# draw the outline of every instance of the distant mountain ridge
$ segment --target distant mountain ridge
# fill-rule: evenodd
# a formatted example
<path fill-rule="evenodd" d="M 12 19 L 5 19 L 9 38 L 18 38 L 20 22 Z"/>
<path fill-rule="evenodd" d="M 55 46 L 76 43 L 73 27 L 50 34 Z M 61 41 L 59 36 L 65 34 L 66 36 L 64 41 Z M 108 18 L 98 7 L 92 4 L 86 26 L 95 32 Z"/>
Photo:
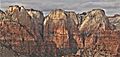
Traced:
<path fill-rule="evenodd" d="M 89 57 L 99 57 L 103 56 L 110 57 L 119 57 L 120 55 L 120 21 L 120 14 L 117 14 L 113 16 L 106 16 L 105 11 L 102 9 L 93 9 L 90 11 L 77 14 L 73 11 L 67 11 L 60 9 L 55 9 L 51 10 L 51 12 L 45 16 L 43 12 L 39 10 L 31 9 L 26 9 L 24 6 L 12 5 L 4 12 L 5 11 L 0 10 L 0 47 L 8 48 L 2 52 L 11 50 L 12 52 L 12 57 L 16 55 L 16 56 L 27 57 L 60 57 L 64 56 L 71 57 L 75 57 L 79 56 L 84 57 L 88 56 Z M 5 53 L 0 53 L 1 55 L 5 57 L 8 56 L 3 54 Z"/>

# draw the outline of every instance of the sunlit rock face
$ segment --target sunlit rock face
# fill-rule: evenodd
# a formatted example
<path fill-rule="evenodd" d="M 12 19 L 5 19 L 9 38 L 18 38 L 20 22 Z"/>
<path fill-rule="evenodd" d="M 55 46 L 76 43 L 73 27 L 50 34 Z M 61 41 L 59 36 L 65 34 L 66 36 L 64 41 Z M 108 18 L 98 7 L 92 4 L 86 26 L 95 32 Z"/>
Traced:
<path fill-rule="evenodd" d="M 44 17 L 42 11 L 37 10 L 33 9 L 27 9 L 22 6 L 12 5 L 14 6 L 10 6 L 4 13 L 1 9 L 0 12 L 0 21 L 0 44 L 6 48 L 10 49 L 12 52 L 13 53 L 19 55 L 23 55 L 27 57 L 57 57 L 68 56 L 68 57 L 72 56 L 87 57 L 87 56 L 94 57 L 100 57 L 104 56 L 112 57 L 117 56 L 119 57 L 120 49 L 120 33 L 119 29 L 120 29 L 119 15 L 116 15 L 112 17 L 106 16 L 104 10 L 100 9 L 94 9 L 90 11 L 81 13 L 82 14 L 76 14 L 75 12 L 71 11 L 65 11 L 61 9 L 56 9 L 51 11 L 48 15 Z M 75 54 L 77 53 L 78 55 Z"/>
<path fill-rule="evenodd" d="M 64 55 L 62 54 L 76 53 L 77 48 L 77 44 L 74 38 L 72 37 L 74 36 L 72 32 L 76 33 L 75 32 L 76 29 L 75 25 L 76 27 L 75 22 L 74 20 L 70 18 L 71 17 L 67 15 L 66 12 L 61 9 L 56 9 L 52 11 L 48 14 L 49 15 L 45 17 L 44 26 L 44 35 L 45 39 L 50 41 L 54 41 L 59 49 L 60 54 Z M 67 51 L 65 53 L 61 51 Z M 71 50 L 72 49 L 74 50 Z"/>
<path fill-rule="evenodd" d="M 106 18 L 105 12 L 101 9 L 94 9 L 86 13 L 79 14 L 78 16 L 82 17 L 80 21 L 81 21 L 81 24 L 78 26 L 79 32 L 78 36 L 79 34 L 80 36 L 80 40 L 78 37 L 77 40 L 78 38 L 77 42 L 80 44 L 78 46 L 81 48 L 84 47 L 90 47 L 90 46 L 93 42 L 93 38 L 90 37 L 93 33 L 100 29 L 105 29 L 103 30 L 108 29 L 109 29 L 109 23 L 108 25 L 109 22 Z M 83 44 L 81 46 L 80 42 L 81 43 Z"/>
<path fill-rule="evenodd" d="M 11 7 L 10 5 L 6 11 L 6 13 L 10 15 L 16 13 L 18 13 L 20 11 L 20 7 L 17 5 L 12 5 Z"/>
<path fill-rule="evenodd" d="M 79 25 L 81 26 L 77 28 L 79 28 L 80 38 L 77 38 L 77 43 L 79 43 L 78 46 L 80 48 L 85 47 L 83 48 L 96 48 L 94 49 L 99 48 L 101 48 L 101 50 L 104 50 L 102 49 L 106 50 L 108 49 L 109 51 L 101 51 L 95 54 L 94 56 L 98 57 L 99 56 L 103 56 L 99 54 L 102 54 L 100 53 L 107 54 L 111 54 L 111 56 L 117 55 L 119 48 L 119 39 L 120 41 L 119 37 L 119 33 L 120 35 L 119 31 L 114 31 L 115 29 L 115 27 L 111 24 L 107 18 L 107 16 L 106 16 L 104 11 L 100 9 L 94 9 L 91 11 L 87 12 L 87 15 L 84 15 L 84 18 L 81 25 Z M 94 50 L 93 50 L 90 52 L 87 53 L 91 53 L 93 52 L 94 54 Z M 87 50 L 85 51 L 89 51 L 92 49 L 87 49 L 89 50 L 85 49 Z M 80 52 L 79 54 L 81 54 Z M 86 54 L 85 56 L 87 56 Z M 111 46 L 112 45 L 114 46 Z M 103 47 L 105 48 L 102 48 Z M 113 48 L 115 49 L 112 49 Z M 104 53 L 105 52 L 107 53 Z"/>
<path fill-rule="evenodd" d="M 36 45 L 39 41 L 39 46 L 41 41 L 42 43 L 43 25 L 43 17 L 44 19 L 43 13 L 39 11 L 34 11 L 38 13 L 34 13 L 35 16 L 31 16 L 23 6 L 16 6 L 18 5 L 13 6 L 15 5 L 11 6 L 7 9 L 5 13 L 5 17 L 1 20 L 0 21 L 0 41 L 1 41 L 0 43 L 4 44 L 5 46 L 11 50 L 15 51 L 17 53 L 24 54 L 24 55 L 28 54 L 30 55 L 35 52 L 37 52 L 36 49 L 34 49 Z M 6 39 L 7 39 L 6 42 L 2 42 Z M 27 43 L 32 43 L 30 44 Z M 29 50 L 31 51 L 28 51 Z"/>
<path fill-rule="evenodd" d="M 43 35 L 43 23 L 44 17 L 42 12 L 38 10 L 30 9 L 25 9 L 24 6 L 12 5 L 14 6 L 9 6 L 8 10 L 6 10 L 6 12 L 7 16 L 11 16 L 6 18 L 8 19 L 12 19 L 11 20 L 19 23 L 23 26 L 29 31 L 34 33 L 38 36 L 36 37 L 41 37 L 39 38 L 43 37 L 40 35 Z"/>
<path fill-rule="evenodd" d="M 8 18 L 9 19 L 13 20 L 17 20 L 18 19 L 20 12 L 19 14 L 20 10 L 20 7 L 17 5 L 11 5 L 13 6 L 9 6 L 7 10 L 5 11 L 6 15 Z M 6 17 L 6 19 L 7 19 L 7 18 Z"/>
<path fill-rule="evenodd" d="M 116 30 L 120 30 L 120 15 L 118 14 L 117 14 L 113 16 L 108 16 L 108 18 L 111 24 L 113 24 L 116 28 Z"/>
<path fill-rule="evenodd" d="M 62 33 L 67 35 L 62 38 L 68 38 L 67 34 L 68 36 L 67 31 L 65 32 L 63 33 L 63 31 L 64 31 L 67 30 L 65 28 L 65 24 L 64 20 L 66 20 L 66 16 L 67 17 L 64 12 L 64 11 L 60 9 L 56 9 L 56 10 L 51 11 L 49 15 L 45 18 L 44 25 L 44 31 L 45 35 L 44 33 L 45 38 L 49 38 L 47 39 L 51 40 L 55 39 L 55 38 L 54 34 L 59 35 L 57 34 Z M 65 40 L 61 40 L 59 39 L 59 40 L 54 42 L 59 45 L 56 46 L 59 47 L 62 45 L 62 43 L 60 43 L 65 41 L 68 42 Z M 62 31 L 62 30 L 59 31 L 57 32 L 58 31 L 54 32 L 55 28 L 56 26 L 56 30 L 59 29 L 60 29 L 61 26 L 61 30 L 62 29 L 64 30 Z M 60 38 L 62 37 L 57 37 L 57 36 L 55 37 Z M 59 28 L 57 28 L 57 27 L 58 27 Z M 60 34 L 60 36 L 61 36 L 61 35 Z M 54 37 L 54 38 L 53 39 L 53 37 Z M 56 39 L 56 40 L 57 40 L 57 39 Z"/>
<path fill-rule="evenodd" d="M 96 30 L 100 27 L 102 27 L 104 29 L 110 29 L 110 28 L 109 24 L 110 26 L 109 21 L 106 17 L 104 10 L 100 9 L 94 9 L 91 11 L 89 11 L 87 15 L 86 15 L 84 20 L 79 29 L 80 31 L 84 31 L 88 32 L 93 31 L 96 29 Z"/>
<path fill-rule="evenodd" d="M 26 23 L 30 23 L 29 20 L 30 20 L 30 16 L 28 14 L 26 10 L 23 6 L 13 5 L 14 6 L 9 6 L 9 7 L 6 11 L 6 15 L 9 16 L 8 19 L 12 19 L 10 20 L 18 22 L 24 25 L 30 25 L 28 24 L 24 24 Z M 26 22 L 27 19 L 28 22 Z"/>

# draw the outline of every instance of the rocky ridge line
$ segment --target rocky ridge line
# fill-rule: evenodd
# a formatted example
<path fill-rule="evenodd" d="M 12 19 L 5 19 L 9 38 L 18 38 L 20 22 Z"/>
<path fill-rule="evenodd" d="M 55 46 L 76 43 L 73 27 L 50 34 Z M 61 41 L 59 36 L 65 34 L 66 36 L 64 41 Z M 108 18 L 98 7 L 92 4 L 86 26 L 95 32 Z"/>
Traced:
<path fill-rule="evenodd" d="M 0 12 L 0 44 L 13 52 L 13 54 L 17 55 L 23 57 L 21 56 L 32 57 L 57 57 L 68 56 L 68 57 L 72 56 L 74 57 L 78 56 L 87 57 L 85 56 L 92 57 L 90 56 L 99 57 L 103 56 L 112 57 L 119 57 L 120 55 L 120 31 L 120 24 L 119 20 L 120 15 L 116 15 L 112 17 L 106 16 L 104 10 L 100 9 L 94 9 L 90 11 L 81 13 L 82 14 L 76 14 L 75 12 L 71 11 L 65 11 L 61 9 L 56 9 L 51 11 L 48 15 L 44 17 L 42 11 L 31 9 L 25 9 L 24 6 L 12 5 L 14 6 L 9 6 L 9 7 L 4 13 L 1 9 Z M 13 57 L 15 55 L 12 55 L 12 56 Z"/>

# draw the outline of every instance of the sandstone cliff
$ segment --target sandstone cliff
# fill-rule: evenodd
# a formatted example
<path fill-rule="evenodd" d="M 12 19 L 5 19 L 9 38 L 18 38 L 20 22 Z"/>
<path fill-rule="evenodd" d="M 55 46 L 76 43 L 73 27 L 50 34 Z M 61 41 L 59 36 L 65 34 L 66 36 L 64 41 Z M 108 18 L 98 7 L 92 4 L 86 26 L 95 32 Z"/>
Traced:
<path fill-rule="evenodd" d="M 111 24 L 112 24 L 117 28 L 115 29 L 120 30 L 120 15 L 118 14 L 117 14 L 113 16 L 108 16 L 108 18 Z"/>
<path fill-rule="evenodd" d="M 51 11 L 48 15 L 44 17 L 42 11 L 37 10 L 33 9 L 27 9 L 23 7 L 25 6 L 12 5 L 14 6 L 9 6 L 9 7 L 4 13 L 1 9 L 0 12 L 0 50 L 2 50 L 1 54 L 0 56 L 4 57 L 8 57 L 5 52 L 7 52 L 13 57 L 13 56 L 28 57 L 60 57 L 64 56 L 71 57 L 78 57 L 76 56 L 83 57 L 119 57 L 120 55 L 120 29 L 120 20 L 119 15 L 116 15 L 112 17 L 106 16 L 105 11 L 101 9 L 94 9 L 90 11 L 81 13 L 82 14 L 76 14 L 75 12 L 71 11 L 65 11 L 61 9 L 59 9 L 51 10 Z"/>
<path fill-rule="evenodd" d="M 1 21 L 0 19 L 0 37 L 1 41 L 0 43 L 8 48 L 18 54 L 19 53 L 23 55 L 30 56 L 32 56 L 29 54 L 34 54 L 36 51 L 37 53 L 36 48 L 36 44 L 41 45 L 38 43 L 43 41 L 42 39 L 43 35 L 42 37 L 43 24 L 42 26 L 43 23 L 42 23 L 44 19 L 43 13 L 40 11 L 35 10 L 31 10 L 31 12 L 29 13 L 23 6 L 20 7 L 16 5 L 14 6 L 10 6 L 8 9 L 7 11 L 6 9 L 5 16 Z M 34 15 L 36 16 L 31 16 L 30 14 L 31 14 Z M 33 49 L 34 48 L 36 49 Z"/>

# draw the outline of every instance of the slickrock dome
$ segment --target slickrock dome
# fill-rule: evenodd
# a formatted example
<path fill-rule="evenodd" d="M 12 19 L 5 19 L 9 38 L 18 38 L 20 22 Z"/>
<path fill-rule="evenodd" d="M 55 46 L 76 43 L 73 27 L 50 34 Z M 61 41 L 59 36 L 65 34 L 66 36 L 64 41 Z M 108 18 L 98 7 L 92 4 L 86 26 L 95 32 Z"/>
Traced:
<path fill-rule="evenodd" d="M 88 12 L 88 13 L 85 17 L 83 22 L 80 27 L 79 29 L 82 33 L 82 31 L 91 32 L 100 28 L 100 26 L 104 29 L 110 29 L 109 24 L 110 26 L 109 21 L 106 17 L 104 10 L 100 9 L 93 9 L 93 10 Z"/>

